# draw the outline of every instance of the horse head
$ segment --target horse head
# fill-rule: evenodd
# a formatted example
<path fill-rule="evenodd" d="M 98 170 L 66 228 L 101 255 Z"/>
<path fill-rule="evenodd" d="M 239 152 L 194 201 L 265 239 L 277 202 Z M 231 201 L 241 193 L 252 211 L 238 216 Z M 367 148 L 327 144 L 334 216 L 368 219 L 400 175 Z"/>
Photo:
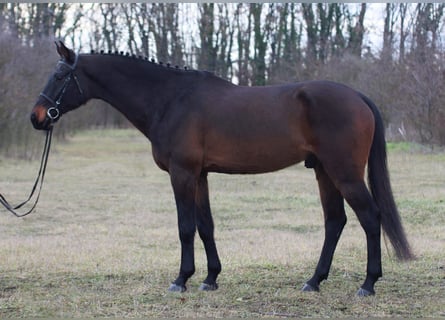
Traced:
<path fill-rule="evenodd" d="M 54 123 L 58 121 L 63 114 L 78 107 L 86 101 L 80 80 L 84 76 L 78 69 L 78 62 L 79 56 L 73 50 L 69 49 L 60 41 L 56 41 L 57 51 L 61 58 L 57 64 L 54 72 L 50 77 L 46 85 L 40 94 L 32 110 L 31 117 L 31 121 L 35 129 L 44 130 L 48 130 Z"/>

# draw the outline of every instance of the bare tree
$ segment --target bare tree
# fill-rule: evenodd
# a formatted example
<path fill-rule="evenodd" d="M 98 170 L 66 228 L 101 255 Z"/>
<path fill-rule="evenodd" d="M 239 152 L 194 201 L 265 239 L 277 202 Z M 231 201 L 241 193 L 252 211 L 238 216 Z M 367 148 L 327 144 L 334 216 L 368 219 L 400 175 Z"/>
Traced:
<path fill-rule="evenodd" d="M 263 4 L 259 3 L 250 3 L 250 14 L 253 19 L 254 55 L 252 61 L 252 69 L 253 73 L 252 78 L 252 83 L 255 85 L 266 85 L 266 63 L 265 58 L 267 47 L 267 43 L 268 37 L 270 33 L 269 22 L 271 14 L 271 11 L 267 14 L 266 23 L 263 24 L 261 20 L 263 8 Z M 273 4 L 270 4 L 271 8 L 273 7 Z"/>
<path fill-rule="evenodd" d="M 364 20 L 367 7 L 366 3 L 361 3 L 360 10 L 355 24 L 351 23 L 352 21 L 349 15 L 348 18 L 350 22 L 348 28 L 349 32 L 348 48 L 351 53 L 359 57 L 361 56 L 363 40 L 364 35 L 365 31 L 364 24 Z"/>
<path fill-rule="evenodd" d="M 345 51 L 347 42 L 343 32 L 344 18 L 345 14 L 344 13 L 347 9 L 345 4 L 338 4 L 334 9 L 334 14 L 335 34 L 332 45 L 332 52 L 333 56 L 342 56 Z"/>
<path fill-rule="evenodd" d="M 405 57 L 405 47 L 406 39 L 408 35 L 407 26 L 406 25 L 407 12 L 408 8 L 408 4 L 404 3 L 400 3 L 399 6 L 400 22 L 400 26 L 399 53 L 399 62 L 403 62 Z"/>
<path fill-rule="evenodd" d="M 381 59 L 385 61 L 391 61 L 393 54 L 393 47 L 395 39 L 395 30 L 394 30 L 396 22 L 397 15 L 397 4 L 393 3 L 386 3 L 385 14 L 383 38 L 383 44 L 381 54 Z"/>
<path fill-rule="evenodd" d="M 139 50 L 141 54 L 147 57 L 151 56 L 150 47 L 150 38 L 149 34 L 150 30 L 149 28 L 150 24 L 149 22 L 151 17 L 150 16 L 150 3 L 133 3 L 132 6 L 133 14 L 133 18 L 137 25 L 137 32 L 139 36 L 140 40 L 140 45 Z"/>
<path fill-rule="evenodd" d="M 216 71 L 216 63 L 218 48 L 218 44 L 214 41 L 215 31 L 215 27 L 214 23 L 215 19 L 214 8 L 214 3 L 202 3 L 198 5 L 200 14 L 199 21 L 200 41 L 200 45 L 198 49 L 198 68 L 211 71 Z"/>
<path fill-rule="evenodd" d="M 216 73 L 220 76 L 227 79 L 231 79 L 233 75 L 232 60 L 232 50 L 234 42 L 234 33 L 235 31 L 233 17 L 231 18 L 230 8 L 228 3 L 222 3 L 217 5 L 218 7 L 218 21 L 217 42 L 219 42 L 218 56 L 216 66 Z"/>
<path fill-rule="evenodd" d="M 442 19 L 444 12 L 445 4 L 443 3 L 438 4 L 428 3 L 418 3 L 416 9 L 417 16 L 416 20 L 414 34 L 413 49 L 414 53 L 419 61 L 422 62 L 426 61 L 430 49 L 434 52 L 437 46 L 439 28 L 444 19 Z"/>
<path fill-rule="evenodd" d="M 178 20 L 179 18 L 179 6 L 175 3 L 152 3 L 150 10 L 150 17 L 146 20 L 149 24 L 149 32 L 153 35 L 156 47 L 156 54 L 159 61 L 173 61 L 176 63 L 183 63 L 183 57 L 182 44 L 180 39 L 179 24 Z"/>
<path fill-rule="evenodd" d="M 122 36 L 120 25 L 119 17 L 121 16 L 121 12 L 119 4 L 115 3 L 99 3 L 99 9 L 102 15 L 102 23 L 101 30 L 105 46 L 103 50 L 115 51 L 119 49 Z"/>
<path fill-rule="evenodd" d="M 245 85 L 249 84 L 250 76 L 249 64 L 250 58 L 250 47 L 251 31 L 250 33 L 252 23 L 250 13 L 248 15 L 249 9 L 244 3 L 239 3 L 236 10 L 235 14 L 236 20 L 237 36 L 238 56 L 236 76 L 240 85 Z M 247 22 L 243 22 L 243 17 L 247 16 Z"/>
<path fill-rule="evenodd" d="M 269 8 L 276 13 L 274 17 L 271 13 L 269 20 L 271 20 L 270 27 L 270 58 L 268 66 L 268 82 L 282 82 L 297 79 L 296 72 L 302 63 L 302 45 L 303 23 L 298 18 L 300 8 L 298 4 L 294 3 L 284 3 L 282 4 L 275 4 L 275 8 Z"/>
<path fill-rule="evenodd" d="M 138 13 L 136 3 L 126 3 L 121 5 L 121 10 L 125 18 L 126 31 L 127 35 L 127 46 L 131 55 L 140 54 L 140 50 L 138 48 L 138 44 L 136 40 L 138 37 L 137 20 Z"/>
<path fill-rule="evenodd" d="M 3 18 L 6 22 L 7 29 L 10 34 L 21 39 L 26 43 L 32 44 L 33 40 L 57 36 L 57 37 L 62 38 L 61 30 L 65 22 L 66 16 L 66 12 L 70 5 L 65 3 L 8 3 L 2 5 L 1 10 L 3 14 Z"/>

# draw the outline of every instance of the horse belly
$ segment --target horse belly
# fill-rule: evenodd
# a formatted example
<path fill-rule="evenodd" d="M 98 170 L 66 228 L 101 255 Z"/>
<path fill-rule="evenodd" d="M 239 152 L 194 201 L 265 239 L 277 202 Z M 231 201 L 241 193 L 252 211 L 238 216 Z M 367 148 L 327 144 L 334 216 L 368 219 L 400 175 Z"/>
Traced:
<path fill-rule="evenodd" d="M 263 173 L 279 170 L 304 160 L 307 153 L 299 147 L 298 143 L 288 136 L 264 135 L 259 137 L 247 136 L 238 139 L 228 136 L 223 136 L 213 137 L 206 146 L 205 151 L 204 170 L 211 172 L 246 174 Z"/>

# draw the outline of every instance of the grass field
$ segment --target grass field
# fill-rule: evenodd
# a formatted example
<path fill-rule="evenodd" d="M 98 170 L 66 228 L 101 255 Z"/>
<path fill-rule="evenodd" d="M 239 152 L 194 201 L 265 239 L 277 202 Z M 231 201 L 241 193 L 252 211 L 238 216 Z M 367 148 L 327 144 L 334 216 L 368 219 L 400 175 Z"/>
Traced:
<path fill-rule="evenodd" d="M 49 161 L 46 180 L 37 210 L 27 218 L 17 219 L 2 209 L 0 215 L 0 317 L 90 317 L 94 316 L 145 317 L 377 317 L 445 317 L 445 154 L 426 152 L 423 148 L 405 144 L 389 145 L 390 170 L 396 198 L 410 240 L 418 259 L 409 263 L 399 263 L 383 245 L 383 261 L 384 277 L 376 285 L 377 296 L 361 299 L 354 296 L 364 278 L 366 265 L 365 236 L 353 213 L 348 209 L 348 222 L 337 249 L 329 279 L 321 285 L 321 293 L 303 293 L 298 290 L 314 271 L 323 241 L 323 220 L 314 173 L 301 164 L 275 173 L 249 176 L 210 174 L 210 194 L 216 229 L 216 240 L 223 266 L 219 280 L 220 290 L 206 294 L 197 290 L 206 273 L 206 262 L 203 248 L 198 236 L 195 243 L 197 272 L 189 282 L 187 292 L 183 294 L 168 293 L 166 289 L 178 273 L 180 253 L 174 200 L 167 174 L 156 167 L 152 159 L 148 141 L 134 130 L 91 131 L 78 134 L 65 143 L 55 142 Z M 0 191 L 12 202 L 20 202 L 29 192 L 38 167 L 37 163 L 0 158 Z"/>

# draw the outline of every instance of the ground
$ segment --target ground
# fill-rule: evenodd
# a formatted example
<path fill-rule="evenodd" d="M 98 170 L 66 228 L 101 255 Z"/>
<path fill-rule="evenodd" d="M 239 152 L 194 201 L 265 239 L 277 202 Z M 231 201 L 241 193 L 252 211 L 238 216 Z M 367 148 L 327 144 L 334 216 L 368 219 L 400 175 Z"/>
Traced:
<path fill-rule="evenodd" d="M 376 297 L 358 298 L 354 295 L 364 279 L 366 264 L 365 237 L 354 214 L 348 208 L 348 221 L 336 252 L 329 279 L 322 284 L 320 293 L 301 293 L 300 288 L 313 273 L 323 242 L 323 218 L 314 174 L 302 164 L 270 174 L 244 176 L 211 174 L 209 180 L 211 201 L 216 227 L 216 240 L 223 267 L 219 280 L 220 289 L 215 292 L 199 292 L 198 288 L 206 273 L 205 253 L 198 236 L 195 243 L 197 272 L 189 282 L 187 292 L 183 294 L 169 293 L 166 289 L 178 273 L 180 253 L 174 200 L 167 174 L 159 170 L 153 162 L 148 141 L 134 130 L 104 130 L 79 133 L 64 142 L 55 141 L 49 162 L 41 199 L 36 211 L 26 218 L 18 219 L 2 209 L 0 213 L 0 317 L 79 317 L 102 316 L 137 317 L 372 317 L 386 316 L 419 317 L 445 317 L 445 153 L 406 143 L 389 144 L 389 165 L 395 195 L 409 239 L 418 259 L 408 263 L 399 263 L 383 239 L 383 278 L 376 285 Z M 37 161 L 31 162 L 0 158 L 0 191 L 12 202 L 21 202 L 30 190 L 38 168 Z"/>

